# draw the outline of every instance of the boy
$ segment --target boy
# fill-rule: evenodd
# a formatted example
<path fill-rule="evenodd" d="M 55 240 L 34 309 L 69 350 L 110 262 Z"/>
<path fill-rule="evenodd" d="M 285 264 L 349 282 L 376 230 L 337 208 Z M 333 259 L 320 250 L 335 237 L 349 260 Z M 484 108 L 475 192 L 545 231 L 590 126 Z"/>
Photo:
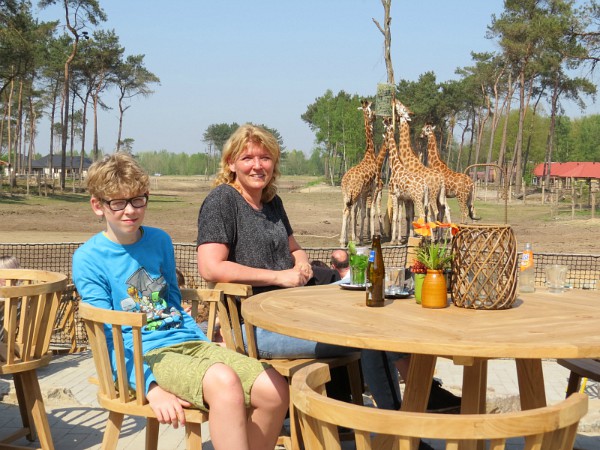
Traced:
<path fill-rule="evenodd" d="M 73 259 L 73 280 L 84 301 L 101 308 L 145 312 L 148 316 L 148 325 L 142 334 L 147 398 L 160 423 L 172 424 L 175 428 L 184 423 L 183 407 L 193 406 L 210 411 L 209 427 L 213 446 L 217 449 L 273 449 L 289 404 L 288 383 L 275 370 L 252 359 L 209 342 L 190 316 L 183 311 L 176 275 L 174 251 L 170 237 L 160 229 L 142 226 L 149 196 L 149 176 L 128 153 L 116 153 L 92 164 L 89 170 L 87 182 L 92 210 L 97 216 L 106 220 L 106 230 L 94 236 L 75 252 Z M 124 336 L 127 349 L 132 349 L 131 336 Z M 135 383 L 134 374 L 130 372 L 130 382 Z"/>

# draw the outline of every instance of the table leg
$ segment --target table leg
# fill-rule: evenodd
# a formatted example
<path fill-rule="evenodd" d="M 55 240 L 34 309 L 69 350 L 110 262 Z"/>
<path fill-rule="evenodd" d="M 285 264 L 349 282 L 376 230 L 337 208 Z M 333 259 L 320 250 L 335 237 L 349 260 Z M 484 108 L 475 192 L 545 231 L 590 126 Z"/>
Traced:
<path fill-rule="evenodd" d="M 475 358 L 472 365 L 463 366 L 463 381 L 461 407 L 461 414 L 484 414 L 486 411 L 486 400 L 487 378 L 488 361 L 485 359 Z M 469 441 L 471 442 L 461 442 L 459 448 L 462 450 L 484 450 L 484 442 Z"/>
<path fill-rule="evenodd" d="M 427 355 L 411 354 L 408 375 L 408 380 L 406 380 L 404 395 L 402 402 L 402 410 L 407 411 L 422 412 L 426 411 L 427 406 L 436 363 L 437 361 L 437 356 Z"/>
<path fill-rule="evenodd" d="M 425 412 L 427 405 L 437 358 L 437 356 L 427 355 L 411 354 L 407 380 L 405 380 L 405 389 L 401 410 L 406 411 Z M 374 440 L 373 448 L 380 449 L 393 449 L 398 448 L 398 442 L 394 442 L 394 437 L 389 435 L 378 435 Z M 411 441 L 411 449 L 416 450 L 418 447 L 418 438 Z"/>
<path fill-rule="evenodd" d="M 515 359 L 516 364 L 521 406 L 522 410 L 538 408 L 546 406 L 545 388 L 542 367 L 542 363 L 540 359 Z"/>

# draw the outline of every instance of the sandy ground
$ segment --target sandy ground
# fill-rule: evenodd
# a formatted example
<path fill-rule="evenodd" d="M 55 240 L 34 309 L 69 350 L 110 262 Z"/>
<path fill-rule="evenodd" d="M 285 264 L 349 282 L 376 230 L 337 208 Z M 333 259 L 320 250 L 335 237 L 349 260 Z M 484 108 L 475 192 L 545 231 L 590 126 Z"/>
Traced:
<path fill-rule="evenodd" d="M 0 193 L 0 243 L 81 242 L 105 228 L 92 212 L 86 194 L 67 193 L 61 197 L 48 198 L 36 196 L 27 197 L 6 193 L 6 185 Z M 507 205 L 508 222 L 514 230 L 520 248 L 527 242 L 532 242 L 534 251 L 552 253 L 576 253 L 600 255 L 600 218 L 592 219 L 589 211 L 577 212 L 579 218 L 571 220 L 570 207 L 566 204 L 558 217 L 550 205 L 541 205 L 538 199 L 531 197 L 524 203 L 516 200 Z M 290 177 L 280 180 L 280 194 L 283 200 L 297 239 L 304 247 L 338 247 L 342 216 L 342 197 L 340 188 L 319 184 L 311 185 L 308 177 Z M 199 207 L 212 185 L 203 177 L 161 177 L 152 179 L 150 203 L 146 217 L 146 225 L 162 227 L 173 237 L 174 242 L 187 243 L 194 242 L 196 237 L 196 223 Z M 495 193 L 479 189 L 476 204 L 477 214 L 483 218 L 479 223 L 504 223 L 505 205 L 496 199 Z M 459 208 L 451 198 L 453 219 L 458 220 Z"/>

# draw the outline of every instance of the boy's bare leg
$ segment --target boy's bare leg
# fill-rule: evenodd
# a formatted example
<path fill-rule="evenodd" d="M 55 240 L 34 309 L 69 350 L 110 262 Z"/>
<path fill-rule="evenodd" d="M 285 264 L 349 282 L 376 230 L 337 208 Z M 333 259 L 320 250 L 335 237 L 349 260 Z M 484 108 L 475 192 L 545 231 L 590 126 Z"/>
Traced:
<path fill-rule="evenodd" d="M 251 393 L 251 402 L 252 410 L 249 418 L 248 427 L 248 437 L 250 444 L 250 448 L 254 450 L 273 449 L 281 430 L 286 413 L 289 407 L 289 390 L 287 382 L 275 369 L 271 368 L 262 373 L 258 376 L 253 385 Z"/>
<path fill-rule="evenodd" d="M 247 422 L 247 416 L 241 382 L 236 373 L 229 367 L 220 363 L 213 365 L 207 370 L 203 380 L 203 395 L 206 404 L 210 406 L 209 419 L 209 427 L 212 444 L 216 450 L 228 450 L 232 449 L 249 450 Z"/>

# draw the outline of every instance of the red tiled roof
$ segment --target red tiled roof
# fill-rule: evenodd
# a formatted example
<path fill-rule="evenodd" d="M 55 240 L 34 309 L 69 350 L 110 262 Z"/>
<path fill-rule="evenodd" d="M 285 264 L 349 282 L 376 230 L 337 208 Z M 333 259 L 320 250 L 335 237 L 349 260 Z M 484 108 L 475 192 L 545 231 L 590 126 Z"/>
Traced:
<path fill-rule="evenodd" d="M 554 162 L 550 164 L 550 175 L 554 177 L 567 178 L 593 178 L 600 179 L 600 162 L 568 162 L 562 163 Z M 542 177 L 544 170 L 544 164 L 542 163 L 536 166 L 533 172 L 536 177 Z"/>

